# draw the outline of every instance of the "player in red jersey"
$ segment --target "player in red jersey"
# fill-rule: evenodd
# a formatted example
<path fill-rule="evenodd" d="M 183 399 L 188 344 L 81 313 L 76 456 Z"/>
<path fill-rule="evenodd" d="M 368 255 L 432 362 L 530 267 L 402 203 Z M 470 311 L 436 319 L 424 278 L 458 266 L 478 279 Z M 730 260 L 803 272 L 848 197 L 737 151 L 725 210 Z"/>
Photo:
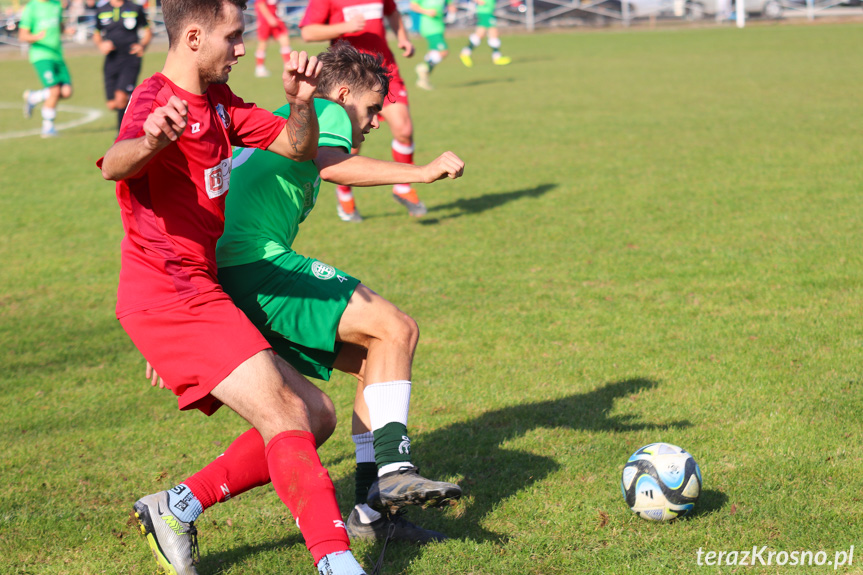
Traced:
<path fill-rule="evenodd" d="M 255 77 L 268 77 L 270 74 L 265 65 L 267 41 L 271 37 L 275 38 L 280 46 L 280 53 L 285 64 L 291 52 L 288 30 L 285 24 L 278 16 L 277 9 L 278 0 L 255 0 L 254 4 L 258 28 L 257 27 L 258 44 L 255 54 L 256 67 L 255 72 Z"/>
<path fill-rule="evenodd" d="M 311 401 L 322 394 L 273 353 L 269 344 L 218 285 L 215 255 L 216 242 L 223 232 L 225 196 L 230 188 L 232 145 L 265 149 L 301 162 L 316 156 L 319 130 L 312 100 L 321 64 L 304 53 L 292 53 L 282 75 L 285 95 L 292 108 L 289 119 L 281 119 L 236 97 L 226 85 L 231 69 L 245 52 L 243 40 L 245 0 L 163 0 L 162 8 L 169 39 L 169 52 L 162 71 L 148 79 L 134 91 L 117 140 L 98 163 L 104 178 L 117 181 L 116 191 L 126 234 L 122 242 L 117 317 L 137 347 L 178 397 L 180 409 L 196 408 L 209 415 L 224 403 L 249 422 L 263 437 L 268 470 L 277 495 L 290 509 L 320 572 L 335 575 L 361 575 L 365 573 L 352 555 L 332 483 L 317 454 L 316 445 L 332 431 L 331 403 Z M 173 575 L 195 575 L 196 533 L 194 519 L 204 500 L 215 495 L 195 485 L 182 484 L 137 500 L 133 510 L 160 566 Z M 248 470 L 241 463 L 226 472 L 241 475 Z M 311 413 L 305 405 L 321 405 L 323 413 Z"/>
<path fill-rule="evenodd" d="M 338 39 L 344 39 L 361 51 L 373 54 L 380 53 L 391 77 L 390 90 L 384 102 L 384 108 L 380 114 L 388 123 L 393 136 L 392 145 L 392 156 L 395 161 L 412 164 L 414 151 L 413 128 L 408 103 L 407 91 L 399 72 L 395 58 L 386 41 L 385 19 L 396 35 L 399 48 L 405 57 L 412 57 L 415 48 L 410 41 L 394 0 L 310 0 L 305 14 L 300 24 L 302 36 L 305 41 L 329 41 L 333 43 Z M 409 184 L 398 184 L 393 187 L 393 198 L 407 208 L 410 215 L 420 217 L 426 214 L 426 207 Z M 337 186 L 338 206 L 339 217 L 345 221 L 357 222 L 361 220 L 350 186 Z"/>

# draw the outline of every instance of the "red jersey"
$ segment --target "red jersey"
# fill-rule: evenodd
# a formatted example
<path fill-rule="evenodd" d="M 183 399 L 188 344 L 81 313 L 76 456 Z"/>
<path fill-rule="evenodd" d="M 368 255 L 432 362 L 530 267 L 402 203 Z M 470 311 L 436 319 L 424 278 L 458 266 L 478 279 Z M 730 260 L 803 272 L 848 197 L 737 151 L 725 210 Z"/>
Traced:
<path fill-rule="evenodd" d="M 383 18 L 392 14 L 397 11 L 395 0 L 310 0 L 304 16 L 300 24 L 300 28 L 312 24 L 324 24 L 329 25 L 342 23 L 349 20 L 356 14 L 361 13 L 365 18 L 365 25 L 362 31 L 342 35 L 339 39 L 344 39 L 360 51 L 373 54 L 380 53 L 384 58 L 384 62 L 387 68 L 396 68 L 395 59 L 386 41 L 386 32 Z"/>
<path fill-rule="evenodd" d="M 192 94 L 178 87 L 162 74 L 157 73 L 134 90 L 117 141 L 143 136 L 143 124 L 151 112 L 164 105 L 174 94 L 188 103 L 187 126 L 180 138 L 158 153 L 137 176 L 117 182 L 116 189 L 125 235 L 121 245 L 121 265 L 117 307 L 118 317 L 203 293 L 217 288 L 216 243 L 223 232 L 225 199 L 230 181 L 232 146 L 267 148 L 284 128 L 286 121 L 235 96 L 227 85 L 211 84 L 203 95 Z"/>
<path fill-rule="evenodd" d="M 277 6 L 279 0 L 255 0 L 254 4 L 256 12 L 267 12 L 275 15 Z M 264 7 L 265 3 L 267 7 L 266 11 Z"/>

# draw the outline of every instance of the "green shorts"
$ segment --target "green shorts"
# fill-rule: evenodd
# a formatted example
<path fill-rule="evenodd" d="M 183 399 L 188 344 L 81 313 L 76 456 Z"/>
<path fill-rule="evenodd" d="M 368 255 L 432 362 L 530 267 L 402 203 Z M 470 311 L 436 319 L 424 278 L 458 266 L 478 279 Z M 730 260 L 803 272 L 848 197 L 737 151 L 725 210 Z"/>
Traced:
<path fill-rule="evenodd" d="M 56 60 L 40 60 L 32 63 L 44 87 L 49 88 L 56 85 L 71 85 L 71 78 L 65 62 Z"/>
<path fill-rule="evenodd" d="M 430 51 L 447 51 L 448 47 L 447 43 L 443 34 L 432 34 L 424 37 L 428 43 Z"/>
<path fill-rule="evenodd" d="M 496 17 L 492 14 L 487 14 L 479 13 L 476 15 L 477 19 L 477 26 L 483 28 L 493 28 L 497 27 L 497 21 Z"/>
<path fill-rule="evenodd" d="M 304 375 L 329 381 L 333 365 L 342 345 L 336 339 L 337 329 L 343 313 L 360 280 L 319 261 L 290 251 L 271 258 L 243 265 L 219 268 L 219 281 L 226 292 L 261 332 L 279 355 Z"/>

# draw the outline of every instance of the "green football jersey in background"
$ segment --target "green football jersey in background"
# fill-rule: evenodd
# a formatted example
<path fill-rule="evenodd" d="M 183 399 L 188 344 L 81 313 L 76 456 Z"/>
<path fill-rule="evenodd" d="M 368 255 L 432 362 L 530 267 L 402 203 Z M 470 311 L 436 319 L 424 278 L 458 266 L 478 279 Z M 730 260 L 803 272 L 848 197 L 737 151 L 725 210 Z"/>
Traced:
<path fill-rule="evenodd" d="M 29 51 L 29 59 L 30 63 L 44 60 L 63 61 L 62 42 L 62 17 L 63 9 L 61 3 L 55 0 L 30 0 L 23 9 L 19 26 L 29 30 L 31 34 L 37 34 L 44 31 L 46 36 L 31 45 Z"/>
<path fill-rule="evenodd" d="M 414 0 L 421 8 L 436 10 L 436 16 L 432 17 L 420 13 L 419 31 L 421 36 L 425 37 L 433 35 L 443 35 L 445 28 L 444 18 L 446 7 L 446 0 Z"/>

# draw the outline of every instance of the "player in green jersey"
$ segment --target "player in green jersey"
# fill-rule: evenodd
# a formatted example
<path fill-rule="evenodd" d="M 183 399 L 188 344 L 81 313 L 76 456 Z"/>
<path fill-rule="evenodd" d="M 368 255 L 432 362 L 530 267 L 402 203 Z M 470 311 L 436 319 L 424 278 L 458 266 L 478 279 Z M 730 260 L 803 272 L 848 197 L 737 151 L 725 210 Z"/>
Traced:
<path fill-rule="evenodd" d="M 24 92 L 24 114 L 27 118 L 31 117 L 33 109 L 38 103 L 43 103 L 41 114 L 43 119 L 41 134 L 43 138 L 53 137 L 57 135 L 54 123 L 58 101 L 72 96 L 71 78 L 63 58 L 62 45 L 62 4 L 56 0 L 30 0 L 23 9 L 19 26 L 19 40 L 30 44 L 29 59 L 41 80 L 43 88 L 39 90 L 28 90 Z"/>
<path fill-rule="evenodd" d="M 424 58 L 423 62 L 417 65 L 416 72 L 418 77 L 417 86 L 426 90 L 432 90 L 433 87 L 429 81 L 429 77 L 435 66 L 441 62 L 448 54 L 448 46 L 444 36 L 445 26 L 444 16 L 447 0 L 413 0 L 410 4 L 410 10 L 419 15 L 419 33 L 427 41 L 429 49 Z"/>
<path fill-rule="evenodd" d="M 419 332 L 414 320 L 352 276 L 321 261 L 297 254 L 291 247 L 299 228 L 316 204 L 321 179 L 340 184 L 362 186 L 389 185 L 398 182 L 425 183 L 462 176 L 464 163 L 450 151 L 424 166 L 377 160 L 350 153 L 371 129 L 379 127 L 377 118 L 390 82 L 381 57 L 363 53 L 341 41 L 319 56 L 322 66 L 315 103 L 320 129 L 317 158 L 306 162 L 282 161 L 276 154 L 238 147 L 233 154 L 230 188 L 225 207 L 225 231 L 216 248 L 220 284 L 267 339 L 277 354 L 303 375 L 328 381 L 333 368 L 357 377 L 352 433 L 357 458 L 355 504 L 345 525 L 351 538 L 400 540 L 421 543 L 445 539 L 443 534 L 416 526 L 396 512 L 406 504 L 438 505 L 461 496 L 461 489 L 452 483 L 433 481 L 420 476 L 412 461 L 407 424 L 411 387 L 411 367 Z M 305 384 L 315 392 L 302 395 L 310 415 L 329 426 L 321 442 L 335 429 L 335 411 L 331 399 L 306 380 Z M 237 481 L 227 489 L 231 497 L 260 484 Z M 287 117 L 291 109 L 286 105 L 274 113 Z M 246 453 L 245 460 L 258 460 L 256 453 Z M 159 377 L 150 373 L 154 386 Z"/>
<path fill-rule="evenodd" d="M 464 65 L 469 68 L 473 66 L 472 51 L 480 46 L 482 39 L 488 34 L 487 42 L 492 51 L 492 62 L 497 65 L 507 65 L 511 63 L 511 59 L 500 52 L 501 44 L 497 26 L 497 20 L 494 14 L 496 4 L 496 0 L 475 0 L 476 8 L 477 26 L 474 33 L 469 36 L 469 44 L 460 52 L 460 58 Z"/>

